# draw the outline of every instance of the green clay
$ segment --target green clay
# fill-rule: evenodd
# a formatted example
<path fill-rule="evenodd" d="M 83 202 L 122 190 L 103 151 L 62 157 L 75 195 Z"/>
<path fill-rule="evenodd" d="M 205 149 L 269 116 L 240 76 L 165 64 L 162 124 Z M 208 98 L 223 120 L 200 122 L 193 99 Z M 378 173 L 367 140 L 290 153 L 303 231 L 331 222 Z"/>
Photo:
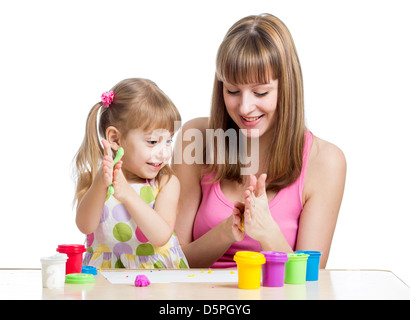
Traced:
<path fill-rule="evenodd" d="M 120 159 L 124 154 L 124 150 L 121 146 L 118 150 L 116 155 L 113 161 L 114 162 L 113 167 L 115 167 L 115 166 Z M 107 195 L 105 201 L 107 201 L 114 193 L 114 188 L 112 184 L 108 187 L 108 190 Z"/>

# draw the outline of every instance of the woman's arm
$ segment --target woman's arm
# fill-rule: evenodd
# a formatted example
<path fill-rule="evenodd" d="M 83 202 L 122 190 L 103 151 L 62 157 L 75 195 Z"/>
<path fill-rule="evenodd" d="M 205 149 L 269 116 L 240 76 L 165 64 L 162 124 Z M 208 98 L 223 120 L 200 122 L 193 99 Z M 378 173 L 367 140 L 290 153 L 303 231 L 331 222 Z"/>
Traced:
<path fill-rule="evenodd" d="M 199 131 L 200 136 L 204 132 L 207 125 L 207 118 L 197 118 L 186 123 L 178 134 L 175 145 L 172 167 L 181 184 L 181 195 L 179 199 L 178 210 L 176 221 L 176 232 L 181 245 L 185 245 L 193 241 L 193 226 L 197 211 L 201 201 L 202 194 L 200 182 L 201 178 L 202 165 L 198 163 L 187 164 L 184 153 L 188 145 L 199 145 L 201 141 L 184 141 L 184 137 L 190 136 L 190 132 Z M 194 133 L 192 136 L 195 137 Z"/>
<path fill-rule="evenodd" d="M 296 250 L 310 250 L 322 252 L 320 267 L 324 268 L 326 266 L 336 222 L 342 199 L 345 181 L 346 169 L 346 163 L 343 153 L 336 146 L 315 137 L 309 157 L 303 194 L 303 209 L 299 222 Z M 272 251 L 293 252 L 270 213 L 265 188 L 266 175 L 262 175 L 256 180 L 255 176 L 250 176 L 250 185 L 244 194 L 245 204 L 244 216 L 245 222 L 245 232 L 254 239 L 260 242 L 263 251 Z"/>
<path fill-rule="evenodd" d="M 232 215 L 230 217 L 224 220 L 218 225 L 196 240 L 187 244 L 181 245 L 185 255 L 191 268 L 209 267 L 222 256 L 235 241 L 240 241 L 231 236 L 234 233 L 231 231 L 233 226 Z"/>
<path fill-rule="evenodd" d="M 235 214 L 223 221 L 217 226 L 197 240 L 193 241 L 193 227 L 197 211 L 201 201 L 202 194 L 200 182 L 203 168 L 203 164 L 197 163 L 187 164 L 184 160 L 184 154 L 185 150 L 201 150 L 205 143 L 205 131 L 208 126 L 208 118 L 198 118 L 190 121 L 185 124 L 176 141 L 174 152 L 182 156 L 182 163 L 173 163 L 172 167 L 180 181 L 181 187 L 181 196 L 179 201 L 178 212 L 176 223 L 176 232 L 181 245 L 190 267 L 207 267 L 211 265 L 221 256 L 222 256 L 235 240 L 233 229 L 234 219 Z M 202 136 L 203 140 L 184 141 L 183 137 L 189 137 L 192 135 L 194 137 Z M 193 147 L 198 145 L 198 149 Z"/>
<path fill-rule="evenodd" d="M 335 146 L 318 138 L 314 137 L 305 178 L 305 184 L 303 194 L 304 208 L 300 216 L 298 236 L 297 239 L 296 250 L 307 250 L 322 251 L 322 255 L 320 261 L 320 268 L 325 268 L 327 263 L 331 244 L 342 199 L 344 190 L 346 173 L 346 160 L 342 151 Z"/>

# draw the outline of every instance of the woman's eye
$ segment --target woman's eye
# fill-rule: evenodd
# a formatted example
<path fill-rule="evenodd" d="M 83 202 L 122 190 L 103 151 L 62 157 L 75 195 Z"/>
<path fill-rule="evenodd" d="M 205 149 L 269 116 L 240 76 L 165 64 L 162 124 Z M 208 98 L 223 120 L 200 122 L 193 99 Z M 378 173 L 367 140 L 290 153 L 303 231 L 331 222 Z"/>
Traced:
<path fill-rule="evenodd" d="M 233 91 L 226 89 L 227 93 L 231 95 L 235 95 L 239 93 L 239 91 Z"/>
<path fill-rule="evenodd" d="M 157 142 L 158 141 L 152 140 L 148 140 L 147 143 L 151 145 L 155 145 Z"/>
<path fill-rule="evenodd" d="M 270 92 L 267 91 L 265 92 L 260 92 L 262 93 L 255 92 L 255 95 L 259 97 L 261 97 L 266 95 Z"/>

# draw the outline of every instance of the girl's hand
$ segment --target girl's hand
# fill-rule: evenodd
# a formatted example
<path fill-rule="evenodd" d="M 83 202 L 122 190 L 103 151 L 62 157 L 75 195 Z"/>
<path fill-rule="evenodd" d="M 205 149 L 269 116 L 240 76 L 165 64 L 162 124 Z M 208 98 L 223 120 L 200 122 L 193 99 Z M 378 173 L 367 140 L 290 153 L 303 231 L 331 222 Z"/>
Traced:
<path fill-rule="evenodd" d="M 108 187 L 112 184 L 113 178 L 113 161 L 111 149 L 111 145 L 107 140 L 103 139 L 101 139 L 104 149 L 104 157 L 102 162 L 103 176 L 104 186 Z"/>
<path fill-rule="evenodd" d="M 137 194 L 133 188 L 129 185 L 121 169 L 123 163 L 120 159 L 115 166 L 114 168 L 113 177 L 113 181 L 112 183 L 114 188 L 114 192 L 113 196 L 118 200 L 121 202 L 125 203 L 129 198 L 130 200 L 130 196 L 137 195 Z"/>
<path fill-rule="evenodd" d="M 257 180 L 255 176 L 251 175 L 249 186 L 244 193 L 244 228 L 246 233 L 252 238 L 260 242 L 267 241 L 273 234 L 275 229 L 274 226 L 276 224 L 271 215 L 269 208 L 265 185 L 267 174 L 262 174 Z"/>

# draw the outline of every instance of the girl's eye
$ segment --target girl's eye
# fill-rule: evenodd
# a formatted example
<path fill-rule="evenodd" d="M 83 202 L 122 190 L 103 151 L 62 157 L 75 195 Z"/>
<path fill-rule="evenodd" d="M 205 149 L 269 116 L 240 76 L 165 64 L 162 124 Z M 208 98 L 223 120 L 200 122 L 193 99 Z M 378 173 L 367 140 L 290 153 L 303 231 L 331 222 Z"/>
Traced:
<path fill-rule="evenodd" d="M 167 144 L 172 144 L 173 140 L 172 139 L 168 139 L 167 142 Z"/>
<path fill-rule="evenodd" d="M 157 142 L 158 141 L 152 140 L 148 140 L 147 143 L 151 145 L 155 145 Z"/>
<path fill-rule="evenodd" d="M 270 92 L 267 91 L 265 92 L 259 93 L 255 92 L 255 95 L 259 97 L 261 97 L 266 95 Z"/>

